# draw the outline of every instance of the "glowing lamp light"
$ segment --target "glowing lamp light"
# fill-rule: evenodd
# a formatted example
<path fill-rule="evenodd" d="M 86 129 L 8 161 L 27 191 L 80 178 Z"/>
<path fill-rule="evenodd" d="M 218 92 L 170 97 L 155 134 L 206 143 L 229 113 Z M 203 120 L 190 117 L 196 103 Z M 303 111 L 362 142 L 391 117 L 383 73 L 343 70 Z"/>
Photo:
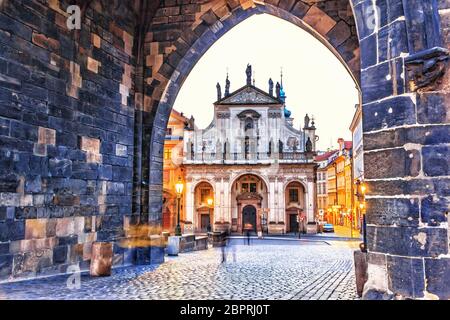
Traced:
<path fill-rule="evenodd" d="M 367 188 L 365 184 L 362 184 L 361 187 L 361 191 L 363 195 L 364 193 L 365 195 Z"/>
<path fill-rule="evenodd" d="M 208 198 L 207 201 L 208 206 L 210 206 L 211 207 L 213 203 L 213 199 L 212 198 Z"/>
<path fill-rule="evenodd" d="M 179 176 L 178 181 L 175 186 L 176 191 L 177 195 L 181 195 L 183 191 L 184 185 L 181 179 L 181 176 L 180 178 Z"/>
<path fill-rule="evenodd" d="M 364 209 L 365 206 L 364 203 L 360 203 L 360 205 L 359 203 L 360 209 Z"/>

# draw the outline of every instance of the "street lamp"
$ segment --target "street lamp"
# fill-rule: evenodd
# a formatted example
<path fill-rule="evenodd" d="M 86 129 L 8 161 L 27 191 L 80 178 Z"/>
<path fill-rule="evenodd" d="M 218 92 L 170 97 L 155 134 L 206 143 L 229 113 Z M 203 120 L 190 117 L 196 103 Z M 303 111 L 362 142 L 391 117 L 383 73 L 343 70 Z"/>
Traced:
<path fill-rule="evenodd" d="M 176 236 L 180 236 L 182 235 L 180 223 L 180 206 L 181 198 L 183 191 L 184 185 L 180 176 L 178 179 L 178 181 L 175 186 L 177 197 L 177 225 L 175 230 L 175 234 Z"/>
<path fill-rule="evenodd" d="M 363 218 L 363 242 L 361 250 L 366 253 L 367 247 L 367 243 L 366 222 L 366 216 L 364 211 L 365 207 L 365 196 L 367 189 L 366 185 L 358 179 L 356 182 L 357 187 L 357 191 L 356 195 L 358 199 L 359 205 L 360 214 L 362 214 Z"/>

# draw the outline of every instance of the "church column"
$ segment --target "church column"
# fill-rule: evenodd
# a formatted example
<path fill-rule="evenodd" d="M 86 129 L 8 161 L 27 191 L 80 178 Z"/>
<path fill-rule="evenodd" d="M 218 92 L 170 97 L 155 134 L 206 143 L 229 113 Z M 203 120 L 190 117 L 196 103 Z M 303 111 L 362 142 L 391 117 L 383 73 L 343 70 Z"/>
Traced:
<path fill-rule="evenodd" d="M 271 177 L 270 179 L 269 177 L 269 205 L 270 211 L 268 217 L 268 223 L 272 221 L 278 222 L 277 221 L 276 215 L 275 200 L 275 178 Z"/>
<path fill-rule="evenodd" d="M 285 199 L 284 180 L 280 177 L 277 182 L 278 192 L 277 196 L 278 206 L 278 221 L 281 222 L 283 221 L 285 223 L 285 227 L 286 227 L 285 208 Z"/>
<path fill-rule="evenodd" d="M 306 208 L 307 222 L 314 222 L 315 203 L 314 198 L 314 192 L 315 184 L 313 180 L 308 178 L 307 183 L 307 184 L 306 205 L 305 203 Z"/>
<path fill-rule="evenodd" d="M 184 232 L 187 233 L 193 233 L 194 231 L 194 205 L 195 207 L 194 200 L 194 191 L 192 187 L 192 182 L 186 182 L 186 190 L 185 197 L 186 201 L 185 206 L 185 228 Z"/>
<path fill-rule="evenodd" d="M 225 178 L 221 180 L 223 181 L 222 185 L 222 210 L 225 223 L 226 222 L 228 222 L 230 227 L 231 227 L 232 218 L 231 207 L 230 189 L 229 182 L 229 178 Z"/>
<path fill-rule="evenodd" d="M 221 208 L 222 204 L 221 200 L 221 196 L 222 184 L 221 186 L 222 179 L 218 177 L 217 177 L 213 180 L 215 181 L 214 186 L 214 215 L 212 220 L 212 224 L 214 224 L 222 222 L 222 212 Z"/>

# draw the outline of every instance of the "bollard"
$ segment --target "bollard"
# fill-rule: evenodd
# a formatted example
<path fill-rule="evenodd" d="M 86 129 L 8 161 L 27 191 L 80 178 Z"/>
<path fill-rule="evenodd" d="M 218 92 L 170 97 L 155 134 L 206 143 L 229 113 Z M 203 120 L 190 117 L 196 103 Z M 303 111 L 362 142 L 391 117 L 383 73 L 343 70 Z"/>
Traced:
<path fill-rule="evenodd" d="M 90 268 L 90 275 L 95 277 L 100 276 L 100 277 L 105 276 L 110 276 L 111 274 L 112 263 L 113 253 L 113 243 L 109 242 L 95 242 L 92 246 L 92 254 Z"/>

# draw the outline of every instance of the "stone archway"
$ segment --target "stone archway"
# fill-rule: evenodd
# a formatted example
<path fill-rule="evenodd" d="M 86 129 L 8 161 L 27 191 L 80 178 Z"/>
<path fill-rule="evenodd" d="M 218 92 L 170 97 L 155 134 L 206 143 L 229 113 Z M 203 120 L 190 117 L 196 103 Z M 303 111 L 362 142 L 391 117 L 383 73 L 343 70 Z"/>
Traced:
<path fill-rule="evenodd" d="M 449 29 L 448 20 L 439 18 L 446 15 L 448 5 L 438 6 L 436 2 L 415 2 L 413 6 L 406 1 L 385 2 L 358 0 L 335 2 L 338 7 L 350 5 L 352 13 L 342 18 L 342 11 L 337 10 L 336 16 L 327 13 L 327 0 L 310 5 L 308 1 L 283 1 L 273 0 L 262 2 L 251 1 L 219 1 L 190 7 L 196 18 L 188 29 L 171 32 L 166 29 L 162 37 L 171 47 L 162 46 L 163 39 L 152 38 L 153 50 L 149 55 L 153 65 L 145 105 L 155 120 L 149 130 L 151 150 L 150 182 L 153 205 L 150 214 L 157 220 L 159 209 L 160 143 L 171 108 L 180 87 L 192 68 L 209 46 L 234 25 L 253 14 L 266 10 L 291 22 L 296 17 L 308 21 L 309 25 L 336 47 L 347 66 L 360 81 L 363 122 L 365 170 L 369 191 L 367 202 L 369 269 L 369 280 L 366 286 L 366 297 L 376 297 L 379 292 L 415 298 L 433 295 L 443 298 L 450 298 L 450 292 L 440 283 L 450 272 L 450 259 L 444 257 L 449 253 L 447 221 L 448 197 L 444 191 L 448 185 L 448 118 L 446 103 L 448 79 L 443 78 L 446 68 L 448 40 L 444 40 L 440 31 Z M 339 42 L 339 28 L 345 29 L 344 20 L 352 20 L 354 15 L 359 37 L 352 35 L 343 42 Z M 352 48 L 343 53 L 339 48 Z M 158 17 L 159 22 L 165 21 L 164 17 Z M 386 239 L 398 239 L 388 243 Z M 410 281 L 401 281 L 406 276 Z"/>
<path fill-rule="evenodd" d="M 192 67 L 215 40 L 236 24 L 252 15 L 266 11 L 294 23 L 303 21 L 325 40 L 360 81 L 364 138 L 365 176 L 368 187 L 367 204 L 369 277 L 365 297 L 374 298 L 398 296 L 408 298 L 450 298 L 450 269 L 448 220 L 449 194 L 449 82 L 447 68 L 450 23 L 449 14 L 450 4 L 444 1 L 316 0 L 193 0 L 188 4 L 171 1 L 116 1 L 121 13 L 107 10 L 109 2 L 96 0 L 85 6 L 81 32 L 68 30 L 64 22 L 66 1 L 25 1 L 2 1 L 1 12 L 2 46 L 13 69 L 0 64 L 0 69 L 8 75 L 1 80 L 0 102 L 2 121 L 0 133 L 1 181 L 1 212 L 9 218 L 1 223 L 2 246 L 17 241 L 28 241 L 27 236 L 45 238 L 53 234 L 51 226 L 58 225 L 68 237 L 73 229 L 80 231 L 80 239 L 95 229 L 95 217 L 102 216 L 95 239 L 109 241 L 122 233 L 124 226 L 142 220 L 160 227 L 162 220 L 162 161 L 163 139 L 172 104 L 179 89 Z M 70 244 L 42 252 L 30 252 L 30 265 L 19 265 L 24 253 L 2 256 L 1 274 L 16 278 L 40 269 L 41 262 L 49 263 L 55 253 L 54 265 L 65 265 Z M 46 218 L 37 219 L 37 214 L 45 212 Z"/>
<path fill-rule="evenodd" d="M 311 33 L 336 55 L 357 82 L 359 78 L 359 50 L 354 19 L 350 4 L 345 0 L 339 0 L 333 8 L 319 4 L 313 5 L 304 0 L 289 4 L 284 1 L 270 1 L 262 2 L 250 0 L 245 2 L 220 0 L 206 3 L 202 5 L 194 5 L 186 6 L 184 14 L 172 7 L 168 8 L 163 7 L 159 9 L 162 16 L 155 17 L 150 33 L 148 46 L 151 52 L 146 56 L 147 64 L 146 92 L 152 93 L 144 96 L 142 108 L 152 121 L 152 126 L 143 127 L 143 135 L 151 139 L 143 144 L 150 149 L 142 148 L 149 153 L 143 160 L 144 171 L 149 173 L 150 187 L 148 194 L 144 194 L 143 203 L 149 203 L 149 218 L 151 222 L 158 224 L 160 219 L 160 203 L 161 197 L 160 190 L 162 170 L 162 159 L 163 145 L 161 141 L 164 136 L 169 116 L 176 97 L 184 81 L 197 62 L 213 43 L 234 26 L 255 14 L 267 13 L 288 21 Z M 181 15 L 195 15 L 194 19 L 189 27 L 181 29 L 176 24 L 172 30 L 169 24 L 165 24 L 168 20 L 164 15 L 176 12 Z M 152 159 L 149 163 L 145 158 Z"/>

